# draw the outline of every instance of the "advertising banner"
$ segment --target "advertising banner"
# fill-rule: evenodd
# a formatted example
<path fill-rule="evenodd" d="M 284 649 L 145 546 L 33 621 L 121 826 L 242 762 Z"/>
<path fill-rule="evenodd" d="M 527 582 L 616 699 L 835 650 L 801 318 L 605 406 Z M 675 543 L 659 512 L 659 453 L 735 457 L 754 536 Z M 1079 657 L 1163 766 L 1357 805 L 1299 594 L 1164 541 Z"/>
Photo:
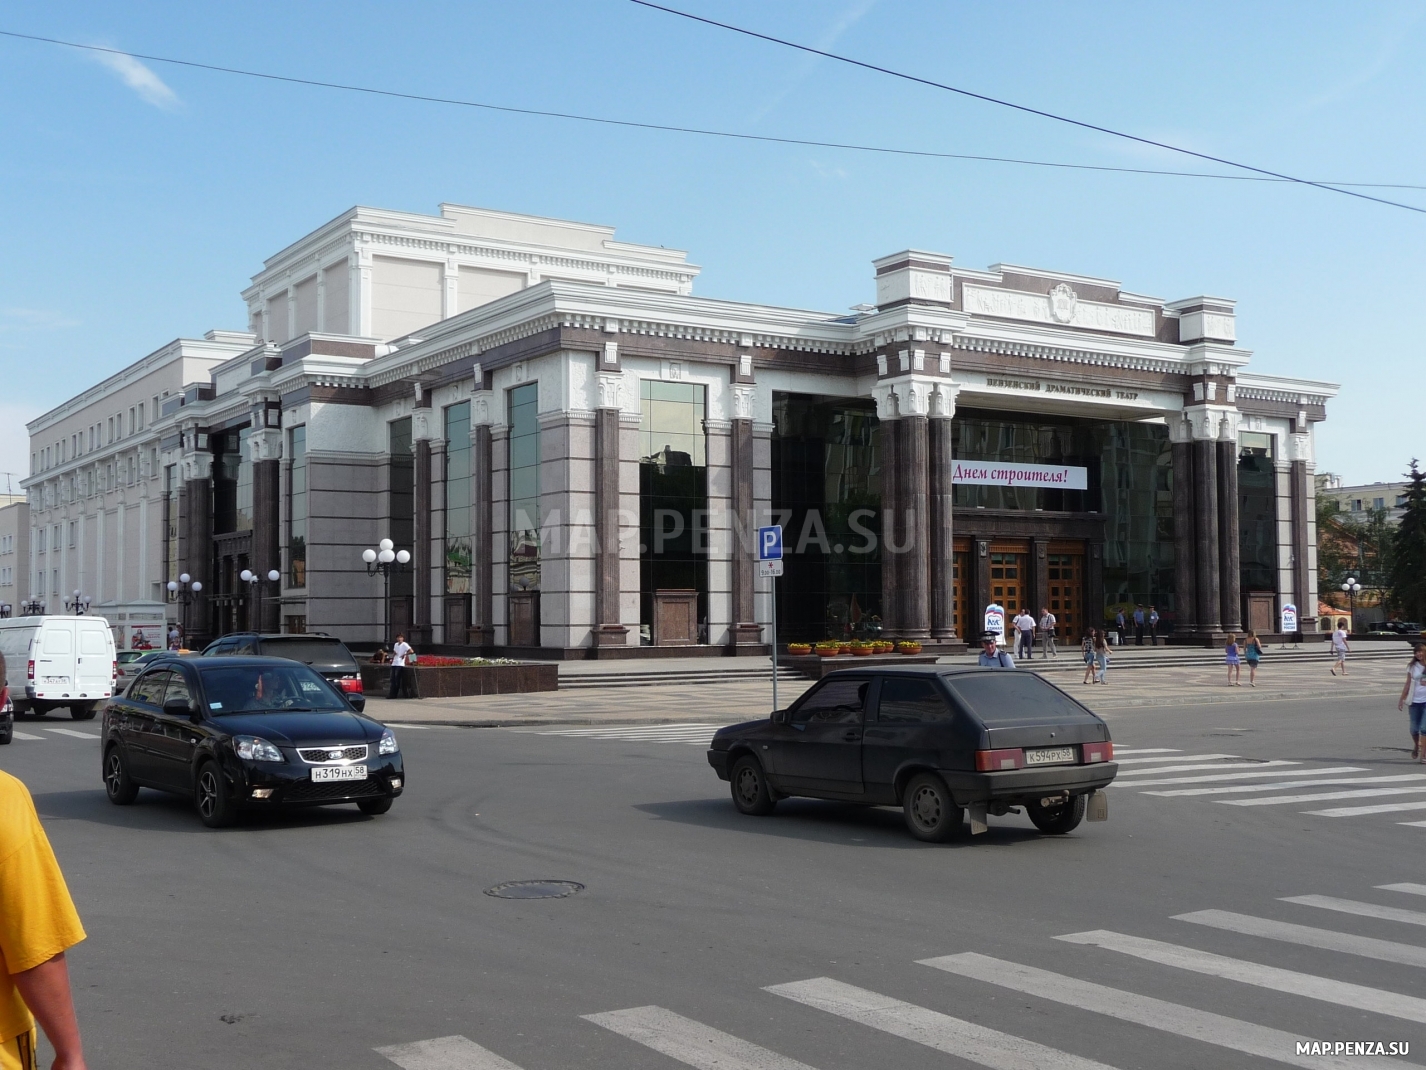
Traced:
<path fill-rule="evenodd" d="M 1285 633 L 1293 633 L 1298 631 L 1298 613 L 1296 605 L 1288 602 L 1282 606 L 1280 613 L 1280 632 Z"/>
<path fill-rule="evenodd" d="M 1087 490 L 1087 469 L 1083 467 L 1006 462 L 962 461 L 953 461 L 952 482 L 963 484 L 1014 487 L 1041 487 L 1053 489 Z"/>
<path fill-rule="evenodd" d="M 986 607 L 984 614 L 984 631 L 1003 637 L 1005 633 L 1005 610 L 999 603 L 992 603 Z"/>

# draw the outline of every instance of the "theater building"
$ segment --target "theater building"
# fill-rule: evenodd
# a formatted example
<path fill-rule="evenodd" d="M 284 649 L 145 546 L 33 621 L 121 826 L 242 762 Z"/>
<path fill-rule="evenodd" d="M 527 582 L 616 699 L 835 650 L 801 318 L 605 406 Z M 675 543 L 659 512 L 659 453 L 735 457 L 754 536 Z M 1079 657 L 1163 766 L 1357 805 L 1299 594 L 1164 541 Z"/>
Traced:
<path fill-rule="evenodd" d="M 1254 374 L 1236 336 L 1234 301 L 1204 295 L 1170 302 L 1129 292 L 1110 280 L 1007 265 L 965 270 L 944 254 L 908 250 L 875 260 L 866 303 L 840 314 L 694 297 L 697 270 L 680 251 L 618 242 L 609 228 L 445 205 L 436 216 L 355 208 L 270 258 L 245 292 L 250 333 L 213 336 L 232 353 L 198 368 L 142 430 L 153 458 L 146 513 L 173 519 L 160 536 L 147 527 L 145 584 L 187 572 L 207 586 L 189 610 L 194 638 L 244 627 L 326 631 L 369 646 L 402 629 L 417 645 L 565 657 L 758 650 L 768 639 L 770 580 L 756 578 L 752 531 L 781 522 L 787 555 L 778 590 L 779 639 L 886 634 L 946 647 L 979 630 L 986 603 L 1055 611 L 1065 640 L 1133 605 L 1155 606 L 1175 636 L 1205 642 L 1246 626 L 1277 633 L 1287 606 L 1311 632 L 1316 586 L 1313 432 L 1335 385 Z M 36 526 L 53 525 L 52 511 L 97 512 L 109 504 L 64 494 L 65 466 L 36 469 L 27 482 Z M 361 554 L 387 538 L 411 563 L 372 575 Z M 36 444 L 52 439 L 64 407 L 30 424 Z M 243 584 L 240 573 L 280 571 L 280 583 Z"/>

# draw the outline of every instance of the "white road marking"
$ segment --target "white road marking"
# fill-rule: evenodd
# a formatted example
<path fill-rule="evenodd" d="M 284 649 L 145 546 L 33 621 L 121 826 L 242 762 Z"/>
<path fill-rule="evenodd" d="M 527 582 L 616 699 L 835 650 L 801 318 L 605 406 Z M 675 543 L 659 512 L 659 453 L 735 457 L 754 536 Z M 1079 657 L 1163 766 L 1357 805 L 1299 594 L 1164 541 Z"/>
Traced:
<path fill-rule="evenodd" d="M 46 728 L 45 731 L 83 739 L 97 740 L 101 738 L 99 735 L 63 728 Z"/>
<path fill-rule="evenodd" d="M 1278 769 L 1267 772 L 1252 772 L 1178 777 L 1152 780 L 1136 779 L 1125 782 L 1127 786 L 1138 787 L 1180 784 L 1208 783 L 1277 777 L 1286 775 L 1301 777 L 1369 771 L 1364 767 L 1341 766 L 1316 769 L 1294 769 L 1290 774 Z M 1281 763 L 1275 762 L 1266 764 L 1273 765 L 1288 764 L 1299 764 L 1294 762 Z"/>
<path fill-rule="evenodd" d="M 1258 937 L 1351 954 L 1383 961 L 1426 968 L 1426 947 L 1344 933 L 1219 910 L 1204 910 L 1177 915 L 1173 919 Z"/>
<path fill-rule="evenodd" d="M 1292 897 L 1281 897 L 1280 901 L 1377 919 L 1421 926 L 1426 926 L 1426 913 L 1399 908 L 1320 895 L 1305 895 Z"/>
<path fill-rule="evenodd" d="M 1426 884 L 1410 883 L 1402 883 L 1390 884 L 1375 886 L 1379 890 L 1386 890 L 1418 895 L 1426 896 Z"/>
<path fill-rule="evenodd" d="M 1350 1070 L 1364 1066 L 1401 1066 L 1399 1060 L 1294 1056 L 1295 1045 L 1301 1036 L 1128 991 L 1108 987 L 1072 977 L 974 953 L 968 953 L 921 960 L 921 964 L 1030 995 L 1255 1056 L 1315 1070 Z"/>
<path fill-rule="evenodd" d="M 1116 744 L 1115 749 L 1116 755 L 1123 754 L 1181 754 L 1182 750 L 1173 748 L 1150 748 L 1120 747 Z"/>
<path fill-rule="evenodd" d="M 1418 821 L 1414 822 L 1398 822 L 1399 825 L 1411 827 L 1426 827 L 1426 821 Z"/>
<path fill-rule="evenodd" d="M 766 991 L 952 1055 L 997 1070 L 1106 1070 L 1106 1065 L 1028 1040 L 824 977 L 805 981 L 766 987 Z"/>
<path fill-rule="evenodd" d="M 807 1065 L 657 1006 L 646 1006 L 631 1009 L 581 1016 L 591 1022 L 699 1070 L 814 1070 Z"/>
<path fill-rule="evenodd" d="M 1100 947 L 1165 965 L 1366 1011 L 1426 1024 L 1426 1000 L 1388 991 L 1260 964 L 1159 941 L 1103 930 L 1056 936 L 1062 941 Z"/>
<path fill-rule="evenodd" d="M 1244 807 L 1321 802 L 1348 799 L 1407 794 L 1418 794 L 1426 790 L 1426 785 L 1419 786 L 1337 791 L 1313 794 L 1299 794 L 1256 799 L 1216 800 L 1217 804 Z M 1426 808 L 1426 802 L 1421 807 Z"/>
<path fill-rule="evenodd" d="M 1426 802 L 1408 802 L 1406 803 L 1383 804 L 1355 807 L 1330 808 L 1325 810 L 1303 811 L 1304 814 L 1336 818 L 1362 816 L 1384 813 L 1420 810 L 1426 809 Z"/>
<path fill-rule="evenodd" d="M 12 731 L 13 738 L 26 741 L 43 741 L 46 737 L 25 732 L 16 729 Z"/>
<path fill-rule="evenodd" d="M 1130 758 L 1119 761 L 1116 750 L 1116 759 L 1121 765 L 1170 762 L 1179 761 L 1190 761 L 1194 762 L 1215 761 L 1242 757 L 1234 754 L 1178 754 L 1171 757 L 1148 757 Z"/>
<path fill-rule="evenodd" d="M 1149 776 L 1172 772 L 1200 772 L 1209 767 L 1217 770 L 1262 769 L 1300 764 L 1299 762 L 1284 760 L 1270 760 L 1265 761 L 1225 762 L 1208 767 L 1201 764 L 1191 765 L 1173 765 L 1165 767 L 1150 767 L 1128 770 L 1119 770 L 1118 778 L 1129 776 Z"/>
<path fill-rule="evenodd" d="M 1387 783 L 1426 780 L 1426 774 L 1404 774 L 1390 776 L 1329 778 L 1314 780 L 1298 780 L 1261 784 L 1143 792 L 1143 794 L 1164 797 L 1177 797 L 1222 794 L 1237 794 L 1274 791 L 1303 787 L 1314 787 L 1322 785 L 1342 785 Z"/>
<path fill-rule="evenodd" d="M 521 1068 L 461 1035 L 456 1035 L 373 1049 L 404 1070 L 521 1070 Z"/>

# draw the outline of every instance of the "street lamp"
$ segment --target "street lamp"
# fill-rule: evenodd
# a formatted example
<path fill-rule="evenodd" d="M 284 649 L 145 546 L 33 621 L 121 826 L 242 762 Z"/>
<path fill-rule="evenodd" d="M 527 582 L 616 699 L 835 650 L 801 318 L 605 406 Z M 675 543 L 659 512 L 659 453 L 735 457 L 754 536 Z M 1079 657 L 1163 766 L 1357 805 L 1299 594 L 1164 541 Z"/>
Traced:
<path fill-rule="evenodd" d="M 169 580 L 166 586 L 171 597 L 176 598 L 183 606 L 183 642 L 187 644 L 189 636 L 189 607 L 203 589 L 201 581 L 194 579 L 187 573 L 182 573 L 177 580 Z"/>
<path fill-rule="evenodd" d="M 30 616 L 37 615 L 42 615 L 47 611 L 47 606 L 45 602 L 37 598 L 31 598 L 21 604 L 22 615 Z"/>
<path fill-rule="evenodd" d="M 11 617 L 13 612 L 13 606 L 9 603 L 0 603 L 0 619 L 7 619 Z"/>
<path fill-rule="evenodd" d="M 252 618 L 256 623 L 255 631 L 261 631 L 263 589 L 261 585 L 264 577 L 245 568 L 239 575 L 240 580 L 249 585 L 250 596 L 249 600 L 250 604 L 254 601 L 253 594 L 255 592 L 256 609 Z M 271 583 L 277 583 L 281 578 L 281 574 L 278 570 L 274 569 L 267 572 L 265 579 Z"/>
<path fill-rule="evenodd" d="M 1349 594 L 1349 610 L 1351 621 L 1351 631 L 1355 634 L 1355 596 L 1362 590 L 1362 586 L 1358 583 L 1355 577 L 1349 576 L 1344 583 L 1341 584 L 1341 590 Z"/>
<path fill-rule="evenodd" d="M 81 615 L 87 612 L 91 603 L 91 598 L 82 594 L 79 589 L 75 589 L 72 593 L 71 598 L 67 599 L 65 603 L 65 608 L 67 612 L 72 612 L 76 615 Z"/>
<path fill-rule="evenodd" d="M 378 544 L 378 549 L 367 548 L 363 550 L 361 556 L 369 576 L 381 575 L 383 579 L 383 593 L 385 612 L 384 624 L 389 636 L 390 628 L 390 598 L 389 594 L 390 576 L 393 572 L 403 572 L 408 570 L 411 557 L 409 550 L 395 550 L 393 540 L 384 537 Z"/>

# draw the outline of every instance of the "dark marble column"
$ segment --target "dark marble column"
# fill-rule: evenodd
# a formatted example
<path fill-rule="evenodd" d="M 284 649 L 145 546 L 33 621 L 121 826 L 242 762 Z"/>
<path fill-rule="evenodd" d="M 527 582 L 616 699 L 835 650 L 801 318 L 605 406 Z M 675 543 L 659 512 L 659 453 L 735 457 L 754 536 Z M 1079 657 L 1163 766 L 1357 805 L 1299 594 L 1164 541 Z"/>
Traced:
<path fill-rule="evenodd" d="M 494 644 L 492 620 L 493 608 L 491 575 L 492 571 L 492 451 L 490 426 L 480 423 L 472 429 L 471 484 L 472 537 L 472 621 L 468 637 L 469 645 L 484 646 Z"/>
<path fill-rule="evenodd" d="M 1049 538 L 1032 538 L 1031 571 L 1033 582 L 1029 596 L 1024 603 L 1027 609 L 1036 620 L 1038 626 L 1041 610 L 1049 606 L 1049 576 L 1048 553 Z"/>
<path fill-rule="evenodd" d="M 627 628 L 620 623 L 620 548 L 619 544 L 620 462 L 619 451 L 620 429 L 620 410 L 616 408 L 598 408 L 595 414 L 595 459 L 594 463 L 596 526 L 595 555 L 595 620 L 591 639 L 595 646 L 626 646 Z"/>
<path fill-rule="evenodd" d="M 903 421 L 894 418 L 880 421 L 881 513 L 881 611 L 884 635 L 889 638 L 900 634 L 901 622 L 899 562 L 902 555 L 896 551 L 903 545 L 905 536 L 899 534 L 905 522 L 901 520 L 899 499 L 900 477 L 900 427 Z"/>
<path fill-rule="evenodd" d="M 1175 568 L 1176 631 L 1187 634 L 1197 630 L 1197 579 L 1195 527 L 1193 453 L 1192 442 L 1173 442 L 1172 447 L 1173 487 L 1173 509 Z"/>
<path fill-rule="evenodd" d="M 267 579 L 268 571 L 275 570 L 281 572 L 279 503 L 281 482 L 280 461 L 275 459 L 257 462 L 253 466 L 253 496 L 252 571 L 259 576 L 259 589 L 263 592 L 261 618 L 256 627 L 266 632 L 280 632 L 280 616 L 281 606 L 278 597 L 279 584 L 271 584 Z"/>
<path fill-rule="evenodd" d="M 931 637 L 938 641 L 955 639 L 954 620 L 953 558 L 952 430 L 951 419 L 942 417 L 930 419 L 929 426 L 930 559 L 930 583 Z"/>
<path fill-rule="evenodd" d="M 204 590 L 194 597 L 187 609 L 187 634 L 184 642 L 191 648 L 200 648 L 210 640 L 211 618 L 209 610 L 213 571 L 212 506 L 212 491 L 210 478 L 188 480 L 186 484 L 184 527 L 186 533 L 180 571 L 203 584 Z"/>
<path fill-rule="evenodd" d="M 1291 509 L 1292 571 L 1295 603 L 1298 611 L 1299 629 L 1303 634 L 1316 629 L 1317 592 L 1311 585 L 1309 526 L 1309 495 L 1311 475 L 1304 460 L 1292 460 L 1290 464 L 1290 495 Z"/>
<path fill-rule="evenodd" d="M 904 634 L 910 639 L 927 639 L 931 636 L 930 596 L 930 573 L 929 418 L 923 415 L 913 415 L 902 419 L 901 469 L 903 480 L 902 505 L 911 545 L 902 562 L 901 571 Z"/>
<path fill-rule="evenodd" d="M 730 525 L 731 549 L 731 619 L 730 640 L 733 646 L 756 646 L 762 642 L 762 628 L 756 622 L 754 595 L 755 564 L 751 548 L 742 544 L 738 532 L 754 530 L 754 433 L 752 419 L 738 418 L 733 420 L 730 433 L 731 503 L 732 516 Z"/>
<path fill-rule="evenodd" d="M 1192 444 L 1194 463 L 1195 487 L 1195 560 L 1197 564 L 1197 631 L 1202 632 L 1216 632 L 1221 630 L 1221 595 L 1219 561 L 1219 505 L 1217 483 L 1217 456 L 1216 443 L 1212 441 L 1196 441 Z"/>
<path fill-rule="evenodd" d="M 414 514 L 412 560 L 413 583 L 412 642 L 419 647 L 429 645 L 432 638 L 431 617 L 432 563 L 431 559 L 432 463 L 431 445 L 429 439 L 418 439 L 414 444 Z"/>
<path fill-rule="evenodd" d="M 1216 443 L 1218 470 L 1219 524 L 1218 557 L 1220 577 L 1221 622 L 1224 629 L 1233 632 L 1241 631 L 1243 624 L 1241 588 L 1237 441 L 1220 441 Z"/>

